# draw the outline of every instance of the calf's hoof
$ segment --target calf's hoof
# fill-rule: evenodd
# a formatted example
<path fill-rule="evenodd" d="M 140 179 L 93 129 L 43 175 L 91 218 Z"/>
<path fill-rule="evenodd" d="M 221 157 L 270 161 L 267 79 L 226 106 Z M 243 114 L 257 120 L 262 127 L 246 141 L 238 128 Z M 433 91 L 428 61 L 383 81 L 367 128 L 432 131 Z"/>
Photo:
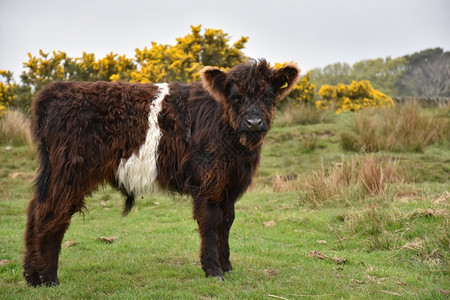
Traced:
<path fill-rule="evenodd" d="M 204 272 L 206 273 L 206 277 L 212 277 L 216 279 L 216 280 L 220 282 L 225 281 L 225 279 L 223 273 L 219 270 L 215 270 L 214 272 L 210 271 L 211 272 Z"/>
<path fill-rule="evenodd" d="M 221 270 L 225 273 L 233 270 L 233 268 L 231 264 L 232 263 L 227 262 L 229 263 L 222 263 L 221 266 Z"/>
<path fill-rule="evenodd" d="M 225 279 L 223 275 L 213 275 L 215 276 L 210 275 L 206 275 L 207 278 L 214 278 L 219 282 L 224 282 L 225 280 Z"/>
<path fill-rule="evenodd" d="M 55 278 L 51 280 L 41 281 L 43 282 L 42 285 L 46 287 L 51 287 L 60 285 L 60 283 L 58 279 L 59 278 Z"/>
<path fill-rule="evenodd" d="M 41 285 L 42 283 L 42 282 L 38 274 L 39 273 L 31 273 L 33 274 L 24 273 L 24 276 L 27 282 L 27 286 L 32 287 L 36 287 Z"/>
<path fill-rule="evenodd" d="M 225 280 L 224 276 L 222 275 L 217 275 L 219 276 L 214 276 L 215 279 L 219 282 L 224 282 Z"/>

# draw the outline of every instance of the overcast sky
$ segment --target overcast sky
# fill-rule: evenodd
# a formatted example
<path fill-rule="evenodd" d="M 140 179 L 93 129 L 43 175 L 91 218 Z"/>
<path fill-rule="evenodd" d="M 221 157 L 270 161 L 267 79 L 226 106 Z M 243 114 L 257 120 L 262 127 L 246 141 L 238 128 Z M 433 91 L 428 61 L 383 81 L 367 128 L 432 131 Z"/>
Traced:
<path fill-rule="evenodd" d="M 160 0 L 156 1 L 132 0 L 71 0 L 0 0 L 0 69 L 13 71 L 17 78 L 22 71 L 22 63 L 28 60 L 27 52 L 38 55 L 39 48 L 45 51 L 61 50 L 73 57 L 80 57 L 83 51 L 95 53 L 97 59 L 112 51 L 133 58 L 135 49 L 151 45 L 151 40 L 160 43 L 174 44 L 176 37 L 184 36 L 191 31 L 190 26 L 202 24 L 204 28 L 221 28 L 232 37 L 232 42 L 245 35 L 250 38 L 243 52 L 254 58 L 265 58 L 271 62 L 296 61 L 304 71 L 336 62 L 354 63 L 359 60 L 390 56 L 396 57 L 429 48 L 440 47 L 450 51 L 450 0 L 291 0 L 261 0 L 257 1 L 233 0 L 216 1 L 210 0 Z"/>

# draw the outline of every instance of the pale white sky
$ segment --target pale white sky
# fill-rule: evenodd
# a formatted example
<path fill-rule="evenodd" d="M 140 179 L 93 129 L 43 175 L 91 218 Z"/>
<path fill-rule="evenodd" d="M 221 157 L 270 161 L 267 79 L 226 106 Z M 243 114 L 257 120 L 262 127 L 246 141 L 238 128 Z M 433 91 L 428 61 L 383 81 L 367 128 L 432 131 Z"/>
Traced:
<path fill-rule="evenodd" d="M 17 78 L 23 70 L 22 63 L 28 60 L 27 52 L 38 55 L 39 48 L 45 51 L 61 50 L 73 57 L 81 56 L 82 51 L 93 52 L 99 59 L 111 51 L 134 58 L 134 49 L 152 45 L 151 41 L 174 44 L 177 37 L 183 36 L 190 32 L 190 25 L 202 24 L 204 28 L 219 28 L 231 35 L 233 42 L 241 36 L 250 36 L 244 52 L 252 58 L 265 58 L 272 63 L 296 60 L 303 71 L 337 62 L 353 63 L 359 60 L 390 56 L 396 57 L 429 48 L 440 47 L 450 51 L 450 0 L 291 0 L 226 0 L 222 1 L 204 0 L 162 0 L 156 1 L 134 0 L 0 0 L 0 69 L 12 70 Z"/>

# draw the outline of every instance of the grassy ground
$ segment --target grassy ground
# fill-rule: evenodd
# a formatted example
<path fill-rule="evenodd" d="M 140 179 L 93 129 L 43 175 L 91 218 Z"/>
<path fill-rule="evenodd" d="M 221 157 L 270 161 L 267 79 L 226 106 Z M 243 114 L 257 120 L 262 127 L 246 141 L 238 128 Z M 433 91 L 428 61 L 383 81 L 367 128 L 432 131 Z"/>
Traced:
<path fill-rule="evenodd" d="M 219 282 L 203 276 L 198 257 L 199 240 L 196 223 L 192 220 L 190 199 L 176 195 L 158 194 L 142 198 L 127 218 L 121 216 L 123 198 L 109 187 L 102 188 L 86 201 L 88 209 L 84 214 L 75 215 L 63 242 L 59 271 L 60 287 L 28 289 L 23 278 L 21 265 L 26 206 L 32 191 L 31 186 L 37 162 L 29 146 L 13 143 L 3 137 L 0 149 L 0 299 L 106 298 L 117 299 L 148 298 L 153 299 L 336 299 L 340 298 L 351 299 L 448 299 L 450 292 L 449 244 L 450 166 L 450 142 L 446 141 L 426 146 L 422 152 L 377 152 L 372 156 L 380 163 L 388 158 L 395 160 L 401 180 L 387 182 L 380 193 L 364 192 L 364 185 L 348 185 L 328 198 L 313 202 L 305 186 L 315 173 L 330 178 L 335 170 L 350 161 L 361 162 L 365 154 L 342 151 L 340 135 L 348 129 L 354 117 L 351 113 L 321 118 L 326 121 L 310 125 L 293 124 L 277 121 L 265 144 L 260 170 L 250 191 L 236 204 L 236 220 L 232 228 L 230 240 L 234 270 L 226 275 L 226 282 Z M 102 241 L 102 237 L 112 239 L 112 243 Z"/>

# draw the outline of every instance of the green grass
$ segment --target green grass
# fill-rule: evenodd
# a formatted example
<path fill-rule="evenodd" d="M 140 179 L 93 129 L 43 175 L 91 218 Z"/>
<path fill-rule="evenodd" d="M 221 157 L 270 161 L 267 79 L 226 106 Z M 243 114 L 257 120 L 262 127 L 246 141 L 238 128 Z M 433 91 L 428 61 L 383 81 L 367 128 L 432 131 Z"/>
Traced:
<path fill-rule="evenodd" d="M 23 236 L 26 207 L 32 191 L 32 180 L 37 164 L 36 158 L 29 154 L 28 146 L 0 144 L 0 260 L 10 261 L 0 267 L 0 299 L 7 299 L 140 299 L 276 299 L 280 297 L 288 299 L 447 299 L 450 288 L 449 248 L 450 162 L 449 141 L 426 146 L 423 152 L 377 152 L 375 158 L 393 157 L 405 178 L 403 182 L 388 184 L 382 194 L 373 195 L 356 193 L 346 199 L 331 198 L 318 207 L 309 202 L 304 192 L 295 185 L 293 189 L 274 191 L 272 179 L 277 175 L 295 175 L 295 184 L 299 183 L 323 166 L 330 166 L 365 155 L 341 150 L 340 135 L 354 115 L 342 114 L 328 122 L 309 125 L 275 126 L 266 140 L 259 170 L 253 186 L 236 205 L 236 219 L 231 231 L 230 244 L 234 270 L 226 275 L 225 283 L 204 277 L 199 261 L 199 238 L 189 198 L 171 194 L 157 194 L 138 199 L 136 206 L 126 218 L 121 216 L 123 200 L 121 195 L 108 187 L 101 188 L 87 201 L 87 212 L 74 216 L 63 243 L 59 272 L 60 286 L 53 288 L 27 288 L 22 273 Z M 111 245 L 98 240 L 102 237 L 116 237 Z M 308 254 L 317 250 L 329 259 L 322 259 Z M 336 258 L 346 259 L 339 265 Z"/>

